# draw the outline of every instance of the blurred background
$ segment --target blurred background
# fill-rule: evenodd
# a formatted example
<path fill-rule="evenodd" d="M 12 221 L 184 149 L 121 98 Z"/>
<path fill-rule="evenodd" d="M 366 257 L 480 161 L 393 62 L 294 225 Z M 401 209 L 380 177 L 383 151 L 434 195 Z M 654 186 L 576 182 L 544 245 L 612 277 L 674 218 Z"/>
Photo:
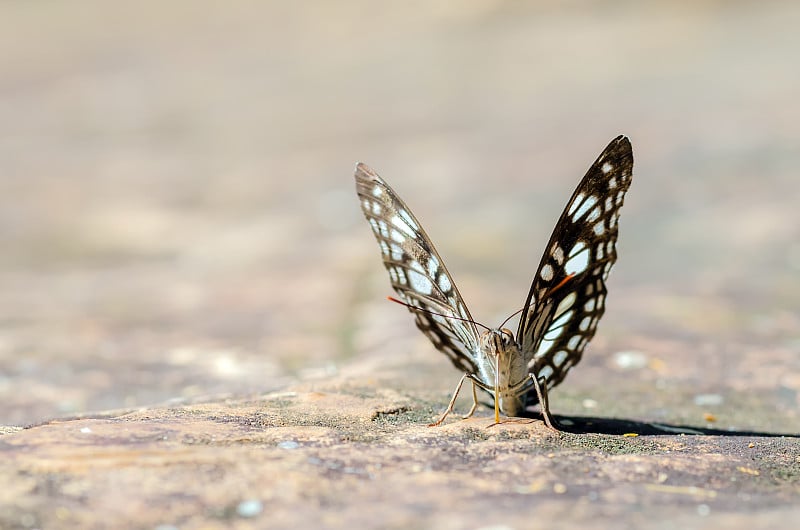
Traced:
<path fill-rule="evenodd" d="M 577 182 L 607 143 L 619 133 L 631 137 L 636 161 L 634 181 L 622 212 L 618 262 L 611 276 L 607 313 L 583 361 L 552 397 L 554 411 L 698 423 L 701 413 L 726 404 L 742 413 L 731 425 L 798 431 L 800 381 L 800 101 L 800 5 L 796 2 L 523 2 L 482 0 L 407 2 L 143 2 L 125 4 L 90 1 L 3 2 L 0 7 L 0 357 L 0 424 L 26 425 L 59 416 L 191 399 L 255 395 L 302 384 L 313 389 L 336 383 L 426 392 L 443 407 L 460 374 L 419 335 L 406 311 L 384 300 L 392 290 L 355 196 L 352 174 L 356 161 L 367 162 L 388 180 L 422 219 L 477 319 L 492 326 L 520 307 L 552 227 Z"/>

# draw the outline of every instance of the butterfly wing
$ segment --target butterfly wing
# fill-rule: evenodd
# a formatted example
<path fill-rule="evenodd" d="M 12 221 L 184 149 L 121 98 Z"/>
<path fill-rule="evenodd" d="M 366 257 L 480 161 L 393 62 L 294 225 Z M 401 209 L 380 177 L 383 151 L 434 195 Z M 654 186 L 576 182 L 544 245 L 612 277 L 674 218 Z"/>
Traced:
<path fill-rule="evenodd" d="M 615 246 L 617 238 L 619 212 L 632 179 L 633 157 L 630 142 L 626 137 L 619 136 L 609 144 L 590 168 L 570 198 L 550 238 L 526 300 L 517 335 L 529 372 L 545 379 L 549 388 L 562 381 L 570 367 L 579 362 L 585 347 L 594 334 L 605 307 L 606 279 L 617 256 Z M 536 403 L 536 395 L 528 391 L 528 403 Z"/>
<path fill-rule="evenodd" d="M 384 264 L 389 274 L 393 288 L 405 302 L 423 311 L 413 311 L 417 325 L 439 350 L 445 353 L 457 368 L 468 373 L 477 373 L 476 356 L 479 349 L 479 334 L 466 306 L 443 262 L 420 224 L 405 204 L 381 177 L 366 165 L 358 163 L 355 173 L 356 186 L 362 209 L 380 246 Z M 433 315 L 424 311 L 435 312 L 445 316 Z M 467 320 L 457 320 L 446 316 Z"/>

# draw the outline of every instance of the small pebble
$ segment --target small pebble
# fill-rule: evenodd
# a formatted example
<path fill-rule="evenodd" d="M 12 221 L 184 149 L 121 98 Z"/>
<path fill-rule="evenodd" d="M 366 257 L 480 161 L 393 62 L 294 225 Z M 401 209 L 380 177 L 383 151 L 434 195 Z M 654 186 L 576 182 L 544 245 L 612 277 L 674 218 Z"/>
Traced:
<path fill-rule="evenodd" d="M 277 444 L 279 448 L 289 450 L 296 449 L 301 445 L 297 442 L 292 440 L 288 441 L 284 441 L 280 442 Z"/>
<path fill-rule="evenodd" d="M 701 504 L 697 506 L 697 514 L 704 517 L 709 515 L 711 510 L 710 511 L 710 507 L 706 504 Z"/>
<path fill-rule="evenodd" d="M 561 483 L 557 483 L 553 485 L 553 489 L 554 493 L 558 494 L 562 494 L 566 493 L 567 489 L 566 485 L 565 485 Z"/>
<path fill-rule="evenodd" d="M 716 394 L 699 394 L 694 397 L 694 404 L 698 406 L 704 406 L 719 405 L 723 404 L 724 400 L 723 396 Z"/>
<path fill-rule="evenodd" d="M 249 518 L 255 517 L 260 514 L 263 510 L 263 503 L 258 500 L 247 500 L 240 503 L 239 504 L 236 509 L 238 515 L 242 517 Z"/>
<path fill-rule="evenodd" d="M 638 370 L 646 367 L 648 363 L 647 355 L 642 352 L 636 351 L 621 351 L 614 354 L 614 363 L 620 368 L 624 370 Z"/>
<path fill-rule="evenodd" d="M 80 429 L 80 432 L 86 434 L 90 433 L 93 431 L 88 427 L 84 427 Z"/>
<path fill-rule="evenodd" d="M 582 402 L 582 406 L 587 409 L 593 409 L 597 407 L 599 403 L 595 400 L 591 399 L 584 399 Z"/>

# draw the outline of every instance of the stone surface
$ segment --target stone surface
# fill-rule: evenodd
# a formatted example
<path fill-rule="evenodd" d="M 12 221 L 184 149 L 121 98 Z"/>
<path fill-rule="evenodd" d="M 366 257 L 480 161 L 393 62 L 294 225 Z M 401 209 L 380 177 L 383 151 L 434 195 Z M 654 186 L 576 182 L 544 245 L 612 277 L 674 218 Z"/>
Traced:
<path fill-rule="evenodd" d="M 325 391 L 287 391 L 252 399 L 147 409 L 117 415 L 52 422 L 0 437 L 0 488 L 6 508 L 0 517 L 0 526 L 103 528 L 125 520 L 137 527 L 214 528 L 259 526 L 273 528 L 326 527 L 537 528 L 586 525 L 612 526 L 701 527 L 710 524 L 735 528 L 770 526 L 799 516 L 800 439 L 767 433 L 729 432 L 588 418 L 559 418 L 571 432 L 552 432 L 536 419 L 514 419 L 494 426 L 487 417 L 456 421 L 434 429 L 424 425 L 433 412 L 428 404 L 392 390 L 344 386 Z"/>
<path fill-rule="evenodd" d="M 299 527 L 373 527 L 503 528 L 612 526 L 626 528 L 772 528 L 798 517 L 797 436 L 800 431 L 800 185 L 799 8 L 796 2 L 612 2 L 544 4 L 484 0 L 412 3 L 151 2 L 123 5 L 87 0 L 78 3 L 6 2 L 0 6 L 0 449 L 0 527 Z M 434 430 L 425 426 L 445 405 L 460 375 L 419 335 L 406 311 L 384 300 L 391 289 L 354 195 L 352 169 L 363 160 L 388 179 L 424 222 L 477 319 L 494 325 L 519 307 L 550 231 L 574 185 L 607 142 L 621 132 L 631 137 L 636 161 L 634 180 L 620 220 L 619 261 L 611 275 L 607 311 L 582 361 L 551 395 L 554 414 L 573 423 L 558 436 L 535 421 L 487 427 L 490 410 Z"/>

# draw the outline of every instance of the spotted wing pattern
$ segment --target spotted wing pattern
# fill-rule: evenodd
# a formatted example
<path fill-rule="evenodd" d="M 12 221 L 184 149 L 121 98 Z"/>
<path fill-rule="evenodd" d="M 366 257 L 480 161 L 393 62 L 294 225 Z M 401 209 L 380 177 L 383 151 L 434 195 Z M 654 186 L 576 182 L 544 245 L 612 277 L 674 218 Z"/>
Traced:
<path fill-rule="evenodd" d="M 519 325 L 517 337 L 529 371 L 552 387 L 562 381 L 570 367 L 578 363 L 587 344 L 594 335 L 598 321 L 604 312 L 606 291 L 605 281 L 617 256 L 615 246 L 618 233 L 618 218 L 625 194 L 631 183 L 633 163 L 632 149 L 628 139 L 621 136 L 611 142 L 590 168 L 570 198 L 551 236 L 527 297 Z M 527 404 L 533 404 L 538 400 L 532 389 L 528 389 Z"/>
<path fill-rule="evenodd" d="M 393 288 L 405 302 L 423 311 L 413 310 L 417 325 L 439 350 L 445 353 L 457 368 L 467 373 L 477 373 L 476 358 L 479 346 L 479 334 L 466 306 L 443 262 L 420 224 L 405 204 L 380 176 L 364 164 L 358 164 L 355 171 L 356 186 L 363 212 L 372 228 L 381 250 L 384 264 L 389 274 Z M 440 315 L 460 318 L 466 321 L 449 318 Z"/>

